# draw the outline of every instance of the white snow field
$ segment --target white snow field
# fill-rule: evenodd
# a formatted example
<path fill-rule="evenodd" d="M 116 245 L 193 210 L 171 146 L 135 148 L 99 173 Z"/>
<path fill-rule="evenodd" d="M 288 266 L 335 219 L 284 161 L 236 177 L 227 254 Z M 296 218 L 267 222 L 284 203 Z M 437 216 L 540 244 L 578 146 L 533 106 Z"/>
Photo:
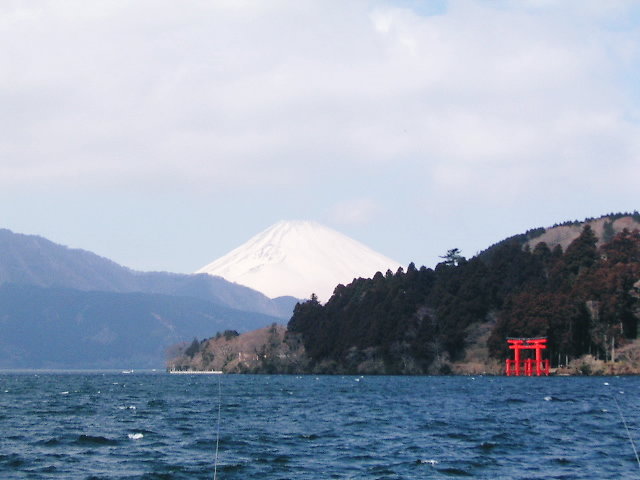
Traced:
<path fill-rule="evenodd" d="M 200 269 L 196 273 L 207 273 L 257 290 L 272 298 L 283 296 L 292 296 L 302 299 L 309 298 L 314 292 L 321 302 L 327 302 L 337 285 L 350 283 L 354 278 L 362 277 L 370 278 L 378 271 L 384 273 L 390 268 L 394 273 L 401 264 L 338 232 L 315 222 L 307 221 L 280 221 L 222 257 Z"/>

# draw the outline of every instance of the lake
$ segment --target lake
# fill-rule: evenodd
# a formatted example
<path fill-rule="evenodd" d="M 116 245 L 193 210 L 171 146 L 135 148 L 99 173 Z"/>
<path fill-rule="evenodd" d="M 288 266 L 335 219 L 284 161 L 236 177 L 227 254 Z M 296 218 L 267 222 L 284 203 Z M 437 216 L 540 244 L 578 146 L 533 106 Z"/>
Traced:
<path fill-rule="evenodd" d="M 640 478 L 640 469 L 629 436 L 638 443 L 640 430 L 640 377 L 560 377 L 538 378 L 490 377 L 442 377 L 171 375 L 161 373 L 77 372 L 0 372 L 0 479 L 213 479 L 215 469 L 217 479 L 384 479 L 443 478 L 567 479 Z M 219 437 L 217 463 L 215 442 Z"/>

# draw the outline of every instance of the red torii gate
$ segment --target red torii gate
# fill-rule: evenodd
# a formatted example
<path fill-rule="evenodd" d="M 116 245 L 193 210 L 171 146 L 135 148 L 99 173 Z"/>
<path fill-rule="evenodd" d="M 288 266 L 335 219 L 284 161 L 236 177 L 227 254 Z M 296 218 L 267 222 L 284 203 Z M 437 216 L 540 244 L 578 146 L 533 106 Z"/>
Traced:
<path fill-rule="evenodd" d="M 548 359 L 542 359 L 542 350 L 547 348 L 547 337 L 539 338 L 508 338 L 509 349 L 514 350 L 514 359 L 506 359 L 506 375 L 509 376 L 513 375 L 520 376 L 522 371 L 525 376 L 532 376 L 534 363 L 535 365 L 535 371 L 537 376 L 546 375 L 548 376 L 550 371 L 550 363 Z M 530 358 L 522 361 L 520 355 L 522 350 L 535 350 L 535 360 Z"/>

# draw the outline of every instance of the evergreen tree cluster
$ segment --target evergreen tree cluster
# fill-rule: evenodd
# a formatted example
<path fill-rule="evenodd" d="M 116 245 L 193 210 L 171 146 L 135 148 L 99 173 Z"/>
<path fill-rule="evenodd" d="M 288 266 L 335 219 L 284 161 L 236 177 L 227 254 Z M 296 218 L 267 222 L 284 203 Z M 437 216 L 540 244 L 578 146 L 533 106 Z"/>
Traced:
<path fill-rule="evenodd" d="M 530 283 L 526 289 L 512 292 L 502 310 L 489 342 L 490 351 L 495 357 L 504 358 L 507 353 L 504 344 L 505 337 L 525 337 L 548 336 L 551 358 L 572 358 L 588 353 L 604 359 L 610 358 L 612 346 L 623 344 L 628 339 L 635 339 L 637 335 L 637 325 L 640 312 L 640 235 L 638 231 L 630 232 L 626 230 L 613 237 L 611 241 L 597 248 L 597 239 L 590 227 L 586 226 L 581 234 L 563 253 L 557 248 L 553 253 L 543 244 L 539 244 L 531 254 L 543 268 L 543 276 L 539 281 Z"/>
<path fill-rule="evenodd" d="M 309 301 L 297 305 L 288 326 L 290 334 L 300 336 L 316 371 L 355 373 L 447 373 L 450 363 L 463 358 L 470 328 L 480 323 L 492 324 L 488 347 L 493 358 L 502 359 L 507 355 L 506 338 L 547 336 L 552 361 L 560 355 L 563 359 L 589 353 L 603 357 L 616 345 L 636 336 L 640 305 L 640 232 L 623 231 L 598 248 L 596 236 L 587 224 L 580 236 L 563 251 L 559 245 L 552 250 L 544 243 L 540 243 L 532 250 L 523 247 L 522 238 L 512 238 L 469 260 L 462 257 L 457 249 L 451 249 L 434 269 L 409 265 L 406 271 L 378 273 L 371 279 L 356 279 L 348 285 L 338 285 L 329 301 L 323 306 L 314 295 Z"/>

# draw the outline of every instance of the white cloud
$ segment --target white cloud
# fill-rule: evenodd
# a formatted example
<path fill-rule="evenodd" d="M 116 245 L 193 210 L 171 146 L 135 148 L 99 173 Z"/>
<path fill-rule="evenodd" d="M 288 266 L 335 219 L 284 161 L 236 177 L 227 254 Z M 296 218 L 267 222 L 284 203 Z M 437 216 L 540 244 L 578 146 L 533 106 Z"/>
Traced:
<path fill-rule="evenodd" d="M 225 186 L 273 182 L 280 185 L 311 177 L 310 169 L 327 180 L 328 172 L 347 165 L 390 165 L 430 179 L 439 190 L 494 191 L 506 181 L 523 189 L 547 178 L 550 167 L 564 173 L 580 170 L 586 181 L 596 180 L 605 152 L 615 151 L 614 164 L 633 165 L 637 151 L 638 125 L 628 113 L 638 111 L 637 97 L 631 105 L 624 87 L 627 71 L 638 59 L 638 28 L 609 28 L 632 7 L 624 3 L 602 8 L 603 2 L 562 2 L 516 2 L 486 3 L 451 1 L 446 14 L 425 16 L 386 2 L 182 2 L 45 2 L 3 6 L 0 39 L 5 46 L 0 53 L 0 98 L 4 106 L 0 119 L 0 183 L 60 182 L 115 183 L 127 180 Z"/>
<path fill-rule="evenodd" d="M 331 221 L 344 225 L 362 225 L 370 222 L 381 209 L 372 198 L 355 198 L 336 204 L 332 208 L 329 215 Z"/>

